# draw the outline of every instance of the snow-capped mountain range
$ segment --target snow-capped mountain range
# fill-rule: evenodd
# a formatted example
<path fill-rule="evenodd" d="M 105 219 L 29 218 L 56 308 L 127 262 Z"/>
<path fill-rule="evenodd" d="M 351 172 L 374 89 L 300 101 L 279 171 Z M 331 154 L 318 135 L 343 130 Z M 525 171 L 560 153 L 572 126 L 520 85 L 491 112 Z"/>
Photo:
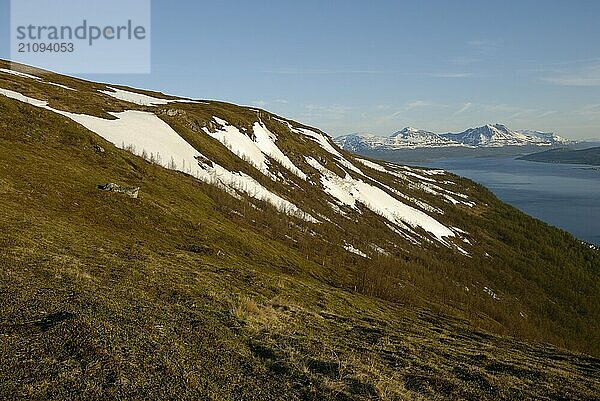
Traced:
<path fill-rule="evenodd" d="M 554 133 L 528 130 L 519 131 L 510 129 L 502 124 L 488 125 L 472 128 L 459 133 L 448 133 L 438 134 L 433 132 L 407 127 L 387 137 L 370 134 L 354 134 L 346 135 L 335 138 L 335 142 L 347 151 L 371 150 L 387 150 L 421 148 L 464 147 L 470 148 L 518 146 L 559 146 L 571 142 Z"/>

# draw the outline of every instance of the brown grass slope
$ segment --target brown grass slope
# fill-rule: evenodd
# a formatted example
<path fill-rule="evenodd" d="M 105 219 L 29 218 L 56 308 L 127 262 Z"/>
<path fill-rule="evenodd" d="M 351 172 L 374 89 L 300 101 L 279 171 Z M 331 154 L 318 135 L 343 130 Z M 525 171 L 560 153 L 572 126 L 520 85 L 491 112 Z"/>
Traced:
<path fill-rule="evenodd" d="M 598 355 L 598 256 L 567 234 L 536 221 L 497 201 L 490 193 L 468 181 L 451 176 L 481 205 L 475 210 L 450 208 L 425 194 L 413 193 L 446 211 L 443 219 L 470 232 L 477 241 L 471 259 L 443 247 L 419 248 L 403 242 L 365 209 L 363 222 L 357 224 L 331 214 L 321 202 L 297 191 L 299 205 L 326 214 L 338 225 L 309 225 L 277 213 L 263 202 L 240 201 L 189 176 L 161 168 L 116 148 L 66 118 L 0 96 L 0 352 L 0 397 L 46 399 L 92 398 L 333 399 L 459 399 L 592 399 L 599 392 L 599 360 L 542 344 L 492 335 L 489 331 L 553 344 Z M 207 105 L 174 105 L 185 118 L 168 122 L 204 152 L 224 160 L 221 145 L 193 130 L 192 119 L 201 125 L 200 114 L 238 116 L 236 124 L 252 125 L 256 114 L 232 105 L 214 102 Z M 280 136 L 287 154 L 329 156 L 309 142 L 300 142 L 268 118 L 269 128 Z M 363 248 L 372 243 L 387 244 L 391 256 L 375 256 L 369 260 L 345 252 L 341 246 L 345 240 Z M 97 184 L 111 181 L 142 187 L 140 200 L 97 191 Z M 0 77 L 0 87 L 15 86 L 34 97 L 61 96 L 24 79 Z M 107 106 L 82 82 L 79 97 L 113 112 L 115 105 Z M 234 164 L 259 179 L 259 175 L 235 157 L 226 156 Z M 486 284 L 495 289 L 501 301 L 492 299 L 480 289 Z M 64 85 L 75 86 L 69 78 L 57 77 Z M 99 144 L 108 151 L 95 153 L 93 144 Z M 283 195 L 287 188 L 272 186 Z"/>

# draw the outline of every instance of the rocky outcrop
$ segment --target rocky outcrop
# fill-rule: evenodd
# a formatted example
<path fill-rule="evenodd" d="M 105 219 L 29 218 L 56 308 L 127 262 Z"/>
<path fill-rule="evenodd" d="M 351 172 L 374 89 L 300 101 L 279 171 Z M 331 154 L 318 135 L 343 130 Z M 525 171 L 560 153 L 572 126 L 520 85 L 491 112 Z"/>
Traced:
<path fill-rule="evenodd" d="M 99 185 L 98 184 L 98 189 L 102 191 L 112 192 L 124 194 L 132 198 L 138 198 L 140 187 L 122 187 L 116 184 L 112 183 L 108 183 Z"/>

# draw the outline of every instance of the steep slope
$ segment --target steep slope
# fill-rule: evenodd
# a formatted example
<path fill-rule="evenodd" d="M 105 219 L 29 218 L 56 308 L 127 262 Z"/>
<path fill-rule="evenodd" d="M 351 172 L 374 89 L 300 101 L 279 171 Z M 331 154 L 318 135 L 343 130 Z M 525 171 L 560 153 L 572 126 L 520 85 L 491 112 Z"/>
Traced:
<path fill-rule="evenodd" d="M 11 398 L 129 398 L 239 399 L 400 398 L 488 398 L 593 397 L 598 388 L 598 360 L 525 340 L 546 341 L 578 351 L 598 355 L 598 252 L 504 204 L 478 185 L 442 171 L 412 168 L 358 158 L 337 149 L 323 132 L 263 111 L 216 102 L 182 100 L 162 94 L 97 84 L 23 67 L 20 75 L 0 72 L 0 214 L 1 306 L 0 325 L 0 397 Z M 139 199 L 97 191 L 96 186 L 108 182 L 140 187 Z M 518 338 L 498 337 L 488 332 L 514 335 Z"/>

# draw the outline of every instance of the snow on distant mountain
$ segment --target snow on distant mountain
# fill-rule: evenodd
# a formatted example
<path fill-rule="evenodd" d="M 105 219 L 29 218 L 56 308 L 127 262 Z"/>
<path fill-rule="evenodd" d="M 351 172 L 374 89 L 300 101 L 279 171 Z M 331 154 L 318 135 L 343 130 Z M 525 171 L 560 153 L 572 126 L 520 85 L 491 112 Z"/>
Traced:
<path fill-rule="evenodd" d="M 437 147 L 456 146 L 460 146 L 461 144 L 457 142 L 439 135 L 435 133 L 410 127 L 407 127 L 397 132 L 392 135 L 394 144 L 406 147 Z"/>
<path fill-rule="evenodd" d="M 372 134 L 353 134 L 341 136 L 335 139 L 336 144 L 347 150 L 355 152 L 371 150 L 391 150 L 421 148 L 462 147 L 471 148 L 517 146 L 554 146 L 566 144 L 570 142 L 554 133 L 526 130 L 516 132 L 501 124 L 488 125 L 480 127 L 471 128 L 459 133 L 450 133 L 438 134 L 433 132 L 407 127 L 387 137 L 379 136 Z"/>
<path fill-rule="evenodd" d="M 532 138 L 538 138 L 547 143 L 551 145 L 566 144 L 574 142 L 563 138 L 556 134 L 552 132 L 546 132 L 527 130 L 521 130 L 517 132 Z"/>
<path fill-rule="evenodd" d="M 430 147 L 439 147 L 462 146 L 462 144 L 443 137 L 435 133 L 410 127 L 407 127 L 399 131 L 388 137 L 384 137 L 371 134 L 353 134 L 342 136 L 335 138 L 335 142 L 340 146 L 346 150 L 353 151 L 367 150 L 372 149 L 387 150 L 417 148 Z"/>
<path fill-rule="evenodd" d="M 475 128 L 471 128 L 459 133 L 454 133 L 442 134 L 441 136 L 469 146 L 480 147 L 528 146 L 529 145 L 540 146 L 551 146 L 568 142 L 554 133 L 547 133 L 527 130 L 521 131 L 514 131 L 501 124 L 488 125 Z"/>
<path fill-rule="evenodd" d="M 364 133 L 354 133 L 334 138 L 335 143 L 343 149 L 354 152 L 360 152 L 361 150 L 376 149 L 384 149 L 388 141 L 389 143 L 389 137 L 378 136 L 374 134 Z"/>
<path fill-rule="evenodd" d="M 505 125 L 500 124 L 488 125 L 480 127 L 468 129 L 460 133 L 455 133 L 441 134 L 445 137 L 466 145 L 477 147 L 492 147 L 515 146 L 522 146 L 530 144 L 532 142 L 529 137 L 523 134 L 508 129 Z M 537 137 L 533 142 L 538 143 Z"/>

